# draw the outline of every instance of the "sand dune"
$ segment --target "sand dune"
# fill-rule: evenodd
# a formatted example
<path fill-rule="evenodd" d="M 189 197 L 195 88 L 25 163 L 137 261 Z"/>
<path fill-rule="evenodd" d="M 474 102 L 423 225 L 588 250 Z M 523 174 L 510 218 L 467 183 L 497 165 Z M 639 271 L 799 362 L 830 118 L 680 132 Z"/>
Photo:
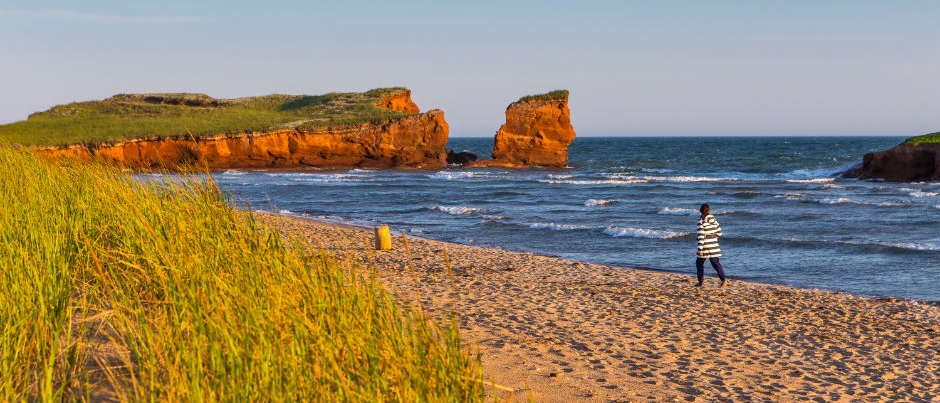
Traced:
<path fill-rule="evenodd" d="M 588 264 L 541 256 L 409 238 L 406 249 L 401 236 L 394 236 L 392 251 L 373 251 L 373 232 L 297 219 L 284 219 L 284 229 L 302 234 L 322 249 L 342 259 L 373 261 L 379 276 L 405 300 L 420 301 L 431 313 L 455 309 L 466 337 L 480 347 L 486 379 L 498 385 L 492 392 L 521 401 L 532 395 L 537 402 L 619 402 L 810 401 L 843 402 L 866 401 L 923 402 L 940 401 L 940 306 L 899 300 L 862 298 L 844 294 L 734 281 L 720 289 L 716 278 L 707 278 L 705 288 L 694 288 L 694 260 L 690 257 L 690 276 Z"/>

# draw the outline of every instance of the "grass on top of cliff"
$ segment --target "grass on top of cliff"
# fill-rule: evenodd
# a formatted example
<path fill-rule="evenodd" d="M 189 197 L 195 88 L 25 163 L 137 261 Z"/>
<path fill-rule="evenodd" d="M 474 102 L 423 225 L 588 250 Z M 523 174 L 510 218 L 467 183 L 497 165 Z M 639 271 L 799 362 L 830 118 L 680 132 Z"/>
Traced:
<path fill-rule="evenodd" d="M 317 96 L 301 95 L 272 95 L 231 99 L 215 99 L 206 95 L 181 93 L 161 94 L 122 94 L 100 101 L 78 102 L 56 106 L 46 111 L 32 114 L 27 120 L 0 126 L 0 141 L 24 145 L 63 145 L 80 143 L 93 144 L 133 138 L 160 137 L 199 137 L 220 134 L 232 134 L 292 127 L 309 130 L 353 126 L 365 123 L 378 123 L 405 116 L 409 114 L 379 107 L 377 103 L 386 95 L 407 90 L 403 88 L 383 88 L 360 93 L 331 93 Z"/>
<path fill-rule="evenodd" d="M 518 102 L 539 101 L 560 100 L 567 99 L 569 95 L 569 90 L 555 90 L 544 94 L 532 95 L 525 96 L 520 98 Z"/>
<path fill-rule="evenodd" d="M 904 144 L 921 144 L 940 143 L 940 132 L 931 133 L 923 135 L 909 138 L 910 139 L 905 140 Z"/>

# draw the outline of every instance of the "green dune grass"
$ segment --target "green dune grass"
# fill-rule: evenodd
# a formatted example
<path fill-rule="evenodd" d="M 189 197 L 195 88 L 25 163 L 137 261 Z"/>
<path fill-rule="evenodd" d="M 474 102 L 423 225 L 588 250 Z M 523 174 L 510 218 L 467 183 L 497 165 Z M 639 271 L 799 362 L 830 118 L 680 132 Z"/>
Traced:
<path fill-rule="evenodd" d="M 569 94 L 569 90 L 555 90 L 550 92 L 542 94 L 532 95 L 528 95 L 520 98 L 518 102 L 538 101 L 559 100 L 568 98 Z"/>
<path fill-rule="evenodd" d="M 923 144 L 940 143 L 940 132 L 931 133 L 923 135 L 909 138 L 903 143 L 907 144 Z"/>
<path fill-rule="evenodd" d="M 285 239 L 277 229 L 263 224 L 250 212 L 232 208 L 209 178 L 194 175 L 148 182 L 110 168 L 65 161 L 49 162 L 8 146 L 0 146 L 0 328 L 0 402 L 47 402 L 113 400 L 124 402 L 472 402 L 485 400 L 480 362 L 461 342 L 455 320 L 440 323 L 427 319 L 420 309 L 402 305 L 380 286 L 367 267 L 339 263 L 295 239 Z"/>
<path fill-rule="evenodd" d="M 361 93 L 332 93 L 318 96 L 296 95 L 273 95 L 225 100 L 216 100 L 206 95 L 181 93 L 169 94 L 118 95 L 101 101 L 78 102 L 56 106 L 46 111 L 32 114 L 27 120 L 0 126 L 0 141 L 16 144 L 53 146 L 70 144 L 111 142 L 129 138 L 193 136 L 197 138 L 208 135 L 241 133 L 291 127 L 314 129 L 351 126 L 369 122 L 374 123 L 399 118 L 408 114 L 378 107 L 377 103 L 384 95 L 404 91 L 406 88 L 380 88 Z"/>

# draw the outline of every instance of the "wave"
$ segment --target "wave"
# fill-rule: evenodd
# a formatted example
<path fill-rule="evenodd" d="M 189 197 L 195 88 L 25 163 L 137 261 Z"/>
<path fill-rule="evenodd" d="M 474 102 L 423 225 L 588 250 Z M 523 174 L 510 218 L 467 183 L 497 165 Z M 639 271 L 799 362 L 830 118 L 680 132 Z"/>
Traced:
<path fill-rule="evenodd" d="M 678 208 L 666 207 L 657 212 L 657 214 L 662 215 L 692 216 L 696 216 L 700 215 L 699 211 L 694 209 L 686 208 Z"/>
<path fill-rule="evenodd" d="M 872 202 L 861 201 L 843 197 L 837 198 L 826 198 L 815 201 L 816 203 L 830 205 L 840 205 L 849 204 L 873 206 L 884 207 L 903 207 L 910 206 L 910 202 L 906 201 L 894 201 Z"/>
<path fill-rule="evenodd" d="M 586 207 L 605 206 L 616 204 L 618 200 L 606 199 L 588 199 L 584 204 Z"/>
<path fill-rule="evenodd" d="M 563 179 L 550 179 L 541 179 L 537 181 L 541 183 L 554 184 L 579 185 L 585 186 L 608 185 L 619 185 L 640 184 L 647 183 L 650 181 L 639 179 L 603 179 L 585 180 Z"/>
<path fill-rule="evenodd" d="M 536 229 L 549 229 L 555 231 L 584 230 L 592 229 L 593 227 L 583 225 L 571 224 L 544 223 L 534 223 L 529 225 L 529 228 Z"/>
<path fill-rule="evenodd" d="M 432 174 L 426 176 L 431 179 L 444 180 L 456 180 L 473 178 L 476 174 L 476 172 L 468 171 L 439 171 Z"/>
<path fill-rule="evenodd" d="M 908 195 L 914 198 L 927 198 L 940 196 L 940 193 L 932 192 L 920 189 L 916 190 L 907 188 L 902 188 L 901 191 L 909 192 Z"/>
<path fill-rule="evenodd" d="M 653 182 L 681 183 L 698 182 L 714 182 L 737 181 L 742 179 L 735 177 L 722 177 L 700 176 L 679 175 L 675 176 L 645 175 L 633 175 L 613 174 L 610 178 L 615 179 L 641 181 L 640 183 Z"/>
<path fill-rule="evenodd" d="M 433 210 L 440 211 L 448 214 L 457 216 L 462 215 L 467 215 L 483 211 L 483 209 L 478 208 L 474 208 L 462 206 L 435 206 L 429 209 Z"/>
<path fill-rule="evenodd" d="M 828 177 L 830 178 L 823 178 L 801 179 L 787 179 L 786 182 L 791 183 L 830 183 L 835 181 L 835 178 Z"/>
<path fill-rule="evenodd" d="M 813 247 L 818 247 L 826 244 L 847 245 L 865 247 L 877 247 L 898 249 L 910 251 L 940 251 L 940 239 L 923 242 L 905 242 L 885 241 L 863 240 L 816 240 L 792 237 L 790 238 L 758 238 L 744 237 L 737 239 L 741 241 L 749 241 L 762 243 L 769 241 L 789 243 L 804 244 Z"/>
<path fill-rule="evenodd" d="M 610 226 L 605 229 L 604 233 L 616 238 L 621 237 L 643 238 L 662 239 L 669 239 L 682 237 L 692 234 L 688 232 L 684 232 L 667 230 L 660 230 L 639 228 L 623 227 Z"/>

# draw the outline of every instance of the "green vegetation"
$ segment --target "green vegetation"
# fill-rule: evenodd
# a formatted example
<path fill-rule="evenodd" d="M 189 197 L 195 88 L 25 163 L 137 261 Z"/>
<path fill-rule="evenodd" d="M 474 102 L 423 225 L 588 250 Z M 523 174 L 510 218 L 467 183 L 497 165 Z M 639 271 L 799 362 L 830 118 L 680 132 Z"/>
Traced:
<path fill-rule="evenodd" d="M 568 90 L 555 90 L 544 94 L 534 95 L 530 95 L 522 97 L 518 102 L 538 101 L 542 101 L 557 100 L 567 99 L 569 94 Z"/>
<path fill-rule="evenodd" d="M 940 132 L 931 133 L 923 135 L 909 138 L 903 143 L 907 144 L 921 144 L 936 143 L 940 143 Z"/>
<path fill-rule="evenodd" d="M 66 161 L 49 162 L 8 146 L 0 146 L 0 329 L 0 402 L 53 402 L 115 400 L 123 402 L 472 402 L 485 400 L 480 363 L 462 346 L 455 321 L 436 325 L 417 308 L 403 306 L 379 285 L 373 274 L 356 263 L 340 263 L 296 239 L 288 239 L 249 212 L 232 208 L 209 178 L 194 175 L 141 181 L 115 169 Z"/>
<path fill-rule="evenodd" d="M 206 95 L 196 94 L 169 94 L 117 95 L 102 101 L 89 101 L 56 106 L 47 111 L 33 114 L 27 120 L 0 126 L 0 141 L 24 145 L 56 145 L 109 142 L 129 138 L 199 136 L 268 130 L 286 127 L 297 127 L 303 129 L 315 129 L 350 126 L 369 122 L 376 123 L 402 117 L 408 114 L 378 107 L 376 104 L 384 95 L 406 90 L 403 88 L 383 88 L 361 93 L 333 93 L 317 96 L 273 95 L 225 100 L 216 100 Z"/>

